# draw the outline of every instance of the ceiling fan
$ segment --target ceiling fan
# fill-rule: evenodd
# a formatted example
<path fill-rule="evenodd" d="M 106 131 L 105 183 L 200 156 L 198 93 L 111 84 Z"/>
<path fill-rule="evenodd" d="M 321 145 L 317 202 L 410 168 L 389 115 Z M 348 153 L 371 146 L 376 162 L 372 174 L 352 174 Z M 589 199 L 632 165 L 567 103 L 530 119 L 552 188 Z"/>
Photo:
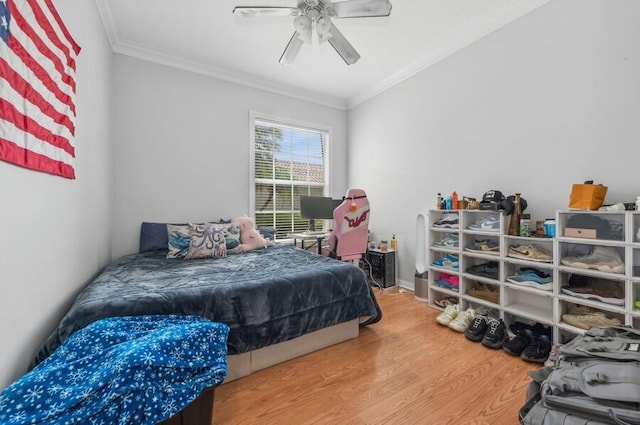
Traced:
<path fill-rule="evenodd" d="M 328 0 L 297 0 L 297 7 L 277 7 L 265 6 L 261 7 L 239 6 L 233 9 L 234 15 L 246 18 L 284 16 L 294 16 L 294 27 L 295 31 L 284 51 L 279 61 L 283 64 L 292 64 L 304 43 L 311 43 L 314 29 L 320 43 L 328 41 L 348 66 L 355 63 L 361 58 L 359 54 L 332 22 L 332 18 L 348 18 L 389 16 L 392 6 L 388 0 L 346 0 L 332 3 Z"/>

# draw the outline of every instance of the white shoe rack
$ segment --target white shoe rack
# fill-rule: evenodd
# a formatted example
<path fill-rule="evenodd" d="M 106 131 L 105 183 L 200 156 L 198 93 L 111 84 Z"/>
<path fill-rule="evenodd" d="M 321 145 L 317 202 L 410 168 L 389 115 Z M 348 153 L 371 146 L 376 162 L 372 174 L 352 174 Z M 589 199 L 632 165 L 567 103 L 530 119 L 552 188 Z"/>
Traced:
<path fill-rule="evenodd" d="M 622 324 L 640 328 L 640 308 L 635 307 L 635 301 L 640 299 L 640 242 L 637 236 L 640 229 L 640 212 L 556 211 L 556 238 L 511 236 L 507 234 L 510 217 L 499 212 L 501 230 L 497 232 L 470 230 L 469 225 L 483 219 L 487 213 L 497 212 L 478 210 L 431 210 L 428 214 L 427 238 L 428 290 L 428 303 L 431 308 L 443 310 L 435 304 L 436 300 L 451 297 L 456 299 L 461 309 L 485 307 L 494 311 L 508 326 L 516 321 L 527 323 L 537 322 L 553 327 L 554 343 L 562 343 L 585 331 L 562 322 L 562 317 L 573 304 L 587 306 L 604 312 L 607 317 L 618 318 Z M 567 284 L 572 273 L 598 279 L 623 287 L 625 297 L 624 305 L 620 306 L 589 299 L 571 296 L 561 292 L 561 287 Z M 610 247 L 617 252 L 625 265 L 623 274 L 571 267 L 562 264 L 562 258 L 569 256 L 574 252 L 588 251 L 597 246 Z M 580 238 L 565 236 L 567 225 L 576 215 L 590 215 L 614 224 L 619 231 L 619 238 L 601 234 L 591 238 Z M 518 268 L 527 266 L 548 272 L 554 279 L 553 289 L 549 291 L 507 282 L 506 277 L 514 274 Z M 532 245 L 543 248 L 552 254 L 552 262 L 548 263 L 508 257 L 508 247 L 516 245 Z M 500 292 L 499 304 L 470 296 L 467 292 L 475 282 L 492 285 Z M 498 279 L 493 279 L 478 276 L 465 272 L 469 267 L 488 261 L 496 261 L 499 267 Z M 499 244 L 499 254 L 495 255 L 465 251 L 464 246 L 481 239 L 489 239 Z M 460 283 L 458 292 L 439 287 L 434 283 L 441 273 L 458 275 Z M 459 257 L 459 270 L 455 271 L 432 266 L 432 262 L 441 258 L 448 253 Z M 445 215 L 457 212 L 459 225 L 457 229 L 437 228 L 432 226 Z M 433 243 L 455 233 L 459 239 L 459 248 L 438 248 Z"/>

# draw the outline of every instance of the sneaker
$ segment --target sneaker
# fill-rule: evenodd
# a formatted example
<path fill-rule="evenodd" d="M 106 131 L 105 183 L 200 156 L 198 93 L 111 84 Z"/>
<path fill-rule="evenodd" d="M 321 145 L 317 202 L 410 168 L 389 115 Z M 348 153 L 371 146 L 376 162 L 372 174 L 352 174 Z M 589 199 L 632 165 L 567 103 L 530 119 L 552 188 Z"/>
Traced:
<path fill-rule="evenodd" d="M 544 367 L 550 367 L 550 368 L 556 365 L 556 362 L 564 359 L 564 355 L 562 352 L 562 348 L 563 344 L 556 344 L 552 346 L 548 357 L 544 364 Z"/>
<path fill-rule="evenodd" d="M 562 314 L 561 318 L 566 323 L 581 329 L 588 330 L 592 327 L 609 326 L 616 326 L 621 324 L 620 320 L 616 318 L 608 318 L 605 313 L 585 306 L 581 306 L 587 309 L 570 309 L 568 314 Z"/>
<path fill-rule="evenodd" d="M 458 302 L 457 298 L 451 297 L 447 297 L 443 298 L 437 299 L 434 302 L 435 305 L 443 309 L 450 305 L 456 305 Z"/>
<path fill-rule="evenodd" d="M 519 269 L 515 275 L 506 277 L 507 281 L 518 285 L 531 287 L 543 290 L 551 291 L 553 288 L 553 280 L 552 276 L 545 272 L 531 267 L 525 267 Z"/>
<path fill-rule="evenodd" d="M 494 214 L 490 214 L 483 219 L 474 223 L 469 225 L 468 228 L 472 230 L 498 232 L 501 230 L 500 225 L 500 220 L 499 216 Z"/>
<path fill-rule="evenodd" d="M 566 257 L 561 259 L 561 263 L 568 266 L 583 269 L 594 269 L 605 272 L 623 274 L 625 271 L 625 266 L 618 253 L 614 247 L 595 246 L 589 255 L 577 257 Z"/>
<path fill-rule="evenodd" d="M 433 227 L 438 228 L 458 228 L 459 224 L 458 217 L 458 213 L 447 213 L 440 219 L 433 224 Z"/>
<path fill-rule="evenodd" d="M 450 235 L 434 243 L 434 246 L 446 248 L 458 248 L 459 246 L 459 239 L 458 235 Z"/>
<path fill-rule="evenodd" d="M 439 277 L 435 279 L 434 283 L 438 286 L 444 288 L 449 289 L 455 291 L 459 291 L 459 277 L 457 276 L 449 275 L 445 273 L 441 273 Z"/>
<path fill-rule="evenodd" d="M 543 248 L 533 245 L 518 245 L 509 247 L 507 255 L 510 257 L 522 259 L 532 261 L 542 262 L 546 262 L 551 263 L 552 259 L 550 252 Z"/>
<path fill-rule="evenodd" d="M 507 336 L 506 327 L 502 319 L 491 319 L 488 324 L 488 329 L 485 334 L 481 342 L 484 346 L 489 348 L 496 349 L 501 348 Z"/>
<path fill-rule="evenodd" d="M 499 263 L 495 261 L 489 261 L 487 262 L 468 267 L 465 272 L 472 274 L 497 280 L 499 277 Z"/>
<path fill-rule="evenodd" d="M 531 331 L 527 329 L 523 332 L 515 334 L 514 336 L 509 338 L 504 342 L 502 347 L 504 351 L 511 355 L 516 356 L 520 356 L 523 352 L 531 343 L 533 336 Z"/>
<path fill-rule="evenodd" d="M 436 321 L 440 324 L 446 326 L 458 315 L 459 307 L 456 303 L 455 305 L 451 305 L 447 306 L 443 312 L 438 316 L 437 315 Z"/>
<path fill-rule="evenodd" d="M 552 346 L 550 340 L 546 335 L 543 335 L 539 337 L 534 337 L 531 342 L 522 352 L 520 356 L 523 360 L 531 362 L 539 363 L 543 363 L 546 361 L 550 354 Z"/>
<path fill-rule="evenodd" d="M 593 299 L 610 304 L 623 306 L 625 294 L 622 286 L 624 282 L 615 282 L 607 280 L 588 277 L 574 274 L 570 278 L 567 286 L 561 287 L 561 292 L 572 296 L 587 299 Z"/>
<path fill-rule="evenodd" d="M 486 300 L 494 303 L 499 305 L 499 290 L 496 286 L 475 282 L 469 290 L 467 290 L 467 295 L 471 296 L 475 298 Z"/>
<path fill-rule="evenodd" d="M 473 243 L 465 246 L 465 251 L 475 252 L 484 254 L 495 255 L 499 255 L 499 245 L 495 242 L 491 240 L 481 240 L 479 241 L 477 240 Z"/>
<path fill-rule="evenodd" d="M 452 254 L 446 254 L 444 257 L 438 260 L 434 260 L 432 263 L 433 266 L 455 270 L 459 270 L 459 258 Z"/>
<path fill-rule="evenodd" d="M 455 318 L 448 324 L 448 327 L 458 332 L 465 332 L 471 323 L 475 315 L 473 308 L 468 308 L 467 310 L 459 312 Z"/>
<path fill-rule="evenodd" d="M 476 315 L 471 323 L 465 332 L 465 337 L 469 340 L 473 342 L 480 342 L 483 338 L 487 329 L 488 325 L 489 318 L 484 315 Z"/>

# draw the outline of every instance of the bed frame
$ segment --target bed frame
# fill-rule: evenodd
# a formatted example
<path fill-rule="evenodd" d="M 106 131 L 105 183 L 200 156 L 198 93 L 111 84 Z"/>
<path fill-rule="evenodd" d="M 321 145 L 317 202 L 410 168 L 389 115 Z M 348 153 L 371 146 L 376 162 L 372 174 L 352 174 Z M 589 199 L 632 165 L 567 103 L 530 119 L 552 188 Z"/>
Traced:
<path fill-rule="evenodd" d="M 355 319 L 348 322 L 328 327 L 299 337 L 292 340 L 261 348 L 250 352 L 228 356 L 227 361 L 228 372 L 223 384 L 248 375 L 254 372 L 271 366 L 359 336 L 359 320 Z M 213 408 L 215 387 L 211 387 L 204 390 L 199 397 L 183 410 L 171 418 L 161 423 L 161 425 L 213 425 Z"/>

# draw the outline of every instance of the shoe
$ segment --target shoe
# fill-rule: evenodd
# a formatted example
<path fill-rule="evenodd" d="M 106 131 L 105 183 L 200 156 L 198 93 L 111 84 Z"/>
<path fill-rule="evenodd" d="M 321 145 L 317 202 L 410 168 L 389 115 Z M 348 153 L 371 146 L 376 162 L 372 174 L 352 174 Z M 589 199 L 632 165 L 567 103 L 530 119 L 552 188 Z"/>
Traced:
<path fill-rule="evenodd" d="M 444 298 L 436 299 L 434 302 L 435 305 L 441 308 L 445 308 L 450 305 L 456 305 L 458 302 L 457 298 L 451 297 L 448 297 Z"/>
<path fill-rule="evenodd" d="M 553 290 L 553 280 L 552 276 L 545 272 L 531 267 L 525 267 L 519 269 L 515 275 L 506 277 L 506 281 L 519 285 L 526 286 L 549 291 Z"/>
<path fill-rule="evenodd" d="M 552 262 L 552 257 L 550 253 L 546 249 L 532 245 L 517 245 L 509 247 L 507 255 L 510 257 L 540 262 Z"/>
<path fill-rule="evenodd" d="M 479 240 L 481 241 L 476 240 L 473 244 L 470 244 L 464 247 L 466 251 L 475 252 L 484 254 L 495 255 L 499 255 L 499 245 L 495 242 L 491 240 Z"/>
<path fill-rule="evenodd" d="M 568 286 L 561 287 L 561 292 L 573 296 L 585 299 L 594 299 L 605 303 L 624 306 L 624 291 L 622 287 L 623 283 L 610 281 L 602 279 L 598 279 L 574 274 L 570 277 Z"/>
<path fill-rule="evenodd" d="M 467 268 L 465 272 L 472 274 L 497 280 L 499 277 L 499 263 L 495 261 L 489 261 L 484 263 L 478 264 Z"/>
<path fill-rule="evenodd" d="M 433 282 L 440 287 L 441 287 L 455 291 L 459 290 L 459 276 L 450 275 L 445 273 L 440 273 L 440 276 Z"/>
<path fill-rule="evenodd" d="M 522 352 L 520 356 L 522 359 L 531 362 L 540 363 L 544 363 L 548 358 L 550 354 L 552 346 L 550 340 L 546 335 L 543 335 L 539 337 L 534 337 L 531 342 Z"/>
<path fill-rule="evenodd" d="M 598 211 L 619 212 L 624 212 L 626 209 L 624 203 L 616 203 L 616 204 L 605 206 L 598 208 Z"/>
<path fill-rule="evenodd" d="M 445 256 L 438 260 L 434 260 L 432 263 L 433 266 L 451 269 L 454 270 L 459 270 L 459 260 L 457 256 L 450 254 L 445 254 Z"/>
<path fill-rule="evenodd" d="M 501 348 L 507 336 L 506 327 L 502 319 L 491 319 L 488 325 L 488 329 L 485 334 L 481 341 L 482 345 L 489 348 L 496 349 Z"/>
<path fill-rule="evenodd" d="M 433 227 L 438 228 L 458 228 L 459 224 L 458 217 L 458 213 L 446 213 L 444 216 L 433 224 Z"/>
<path fill-rule="evenodd" d="M 585 306 L 579 306 L 581 307 L 570 308 L 568 313 L 561 316 L 562 320 L 568 324 L 577 327 L 581 329 L 588 330 L 592 327 L 607 326 L 616 326 L 621 324 L 620 320 L 616 318 L 608 318 L 605 313 Z"/>
<path fill-rule="evenodd" d="M 487 329 L 488 325 L 489 318 L 484 315 L 476 315 L 471 323 L 465 332 L 465 337 L 469 340 L 473 342 L 480 342 L 483 338 Z"/>
<path fill-rule="evenodd" d="M 475 315 L 475 311 L 471 308 L 468 308 L 467 310 L 459 312 L 455 318 L 448 324 L 448 327 L 458 332 L 465 332 L 471 323 Z"/>
<path fill-rule="evenodd" d="M 486 300 L 494 303 L 499 305 L 499 289 L 493 285 L 489 285 L 481 283 L 474 283 L 471 288 L 467 291 L 467 295 L 471 296 L 475 298 Z"/>
<path fill-rule="evenodd" d="M 458 315 L 459 309 L 459 304 L 454 304 L 456 305 L 451 305 L 447 306 L 443 312 L 438 316 L 437 315 L 436 321 L 440 324 L 446 326 Z"/>
<path fill-rule="evenodd" d="M 531 330 L 528 329 L 523 332 L 516 334 L 512 337 L 509 338 L 504 342 L 502 347 L 504 351 L 511 355 L 516 356 L 520 356 L 526 347 L 530 345 L 533 337 Z"/>
<path fill-rule="evenodd" d="M 459 239 L 458 235 L 450 235 L 434 243 L 434 246 L 438 247 L 449 248 L 458 248 L 459 246 Z"/>
<path fill-rule="evenodd" d="M 500 226 L 500 222 L 499 215 L 491 214 L 486 216 L 483 220 L 481 220 L 469 225 L 468 228 L 472 230 L 498 232 L 501 230 Z"/>
<path fill-rule="evenodd" d="M 577 257 L 566 257 L 561 259 L 561 263 L 568 266 L 583 269 L 594 269 L 605 272 L 623 274 L 625 270 L 625 266 L 618 253 L 614 247 L 595 246 L 589 255 Z"/>

